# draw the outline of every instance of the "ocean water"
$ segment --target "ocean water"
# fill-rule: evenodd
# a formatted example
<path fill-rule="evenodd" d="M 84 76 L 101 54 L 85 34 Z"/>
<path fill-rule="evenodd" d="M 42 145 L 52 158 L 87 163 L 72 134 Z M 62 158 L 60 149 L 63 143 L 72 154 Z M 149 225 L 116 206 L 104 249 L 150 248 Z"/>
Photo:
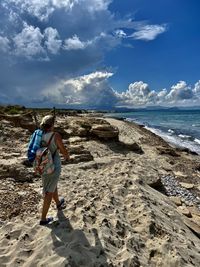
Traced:
<path fill-rule="evenodd" d="M 127 119 L 125 120 L 136 122 L 134 123 L 142 124 L 148 129 L 156 134 L 160 136 L 169 143 L 175 146 L 180 147 L 187 148 L 191 150 L 200 154 L 200 110 L 147 110 L 143 111 L 137 111 L 125 113 L 115 113 L 109 114 L 109 116 L 116 117 L 122 117 Z"/>

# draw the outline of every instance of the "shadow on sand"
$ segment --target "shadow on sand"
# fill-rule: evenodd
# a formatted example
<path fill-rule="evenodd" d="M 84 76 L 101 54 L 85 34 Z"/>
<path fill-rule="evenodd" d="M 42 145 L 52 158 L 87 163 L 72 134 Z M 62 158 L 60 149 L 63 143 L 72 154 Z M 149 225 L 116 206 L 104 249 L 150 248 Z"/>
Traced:
<path fill-rule="evenodd" d="M 130 144 L 126 144 L 120 141 L 105 141 L 100 143 L 104 143 L 107 147 L 108 146 L 110 150 L 111 150 L 115 153 L 119 154 L 126 155 L 131 152 L 138 154 L 144 154 L 144 152 L 140 146 L 136 143 Z"/>
<path fill-rule="evenodd" d="M 91 233 L 94 245 L 91 246 L 88 240 L 82 230 L 77 229 L 73 229 L 68 218 L 65 217 L 63 211 L 59 211 L 57 215 L 59 220 L 47 226 L 52 230 L 51 234 L 53 242 L 53 249 L 59 256 L 63 258 L 62 266 L 77 267 L 112 267 L 113 265 L 107 263 L 107 258 L 98 235 L 97 229 L 91 229 Z"/>

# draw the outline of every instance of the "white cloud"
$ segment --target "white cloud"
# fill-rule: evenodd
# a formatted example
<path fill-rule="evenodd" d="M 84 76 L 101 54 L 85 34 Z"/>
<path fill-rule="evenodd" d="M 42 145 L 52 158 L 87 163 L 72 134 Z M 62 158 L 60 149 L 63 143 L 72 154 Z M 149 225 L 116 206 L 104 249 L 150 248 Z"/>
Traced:
<path fill-rule="evenodd" d="M 133 23 L 131 20 L 128 24 L 128 20 L 126 24 L 127 29 L 128 28 L 132 28 L 136 30 L 133 34 L 130 35 L 125 32 L 124 30 L 120 29 L 118 29 L 114 31 L 114 35 L 119 38 L 128 38 L 137 40 L 150 41 L 155 40 L 158 35 L 163 33 L 167 30 L 167 26 L 166 24 L 162 25 L 146 25 L 143 23 Z"/>
<path fill-rule="evenodd" d="M 33 99 L 36 105 L 48 106 L 51 105 L 60 105 L 64 107 L 70 107 L 77 108 L 75 107 L 90 108 L 111 108 L 119 106 L 129 107 L 133 108 L 158 105 L 163 106 L 183 106 L 200 105 L 200 96 L 199 92 L 200 80 L 193 86 L 188 86 L 185 81 L 181 81 L 174 85 L 169 90 L 165 89 L 161 89 L 160 91 L 151 90 L 148 84 L 141 81 L 131 83 L 128 87 L 128 89 L 120 93 L 114 90 L 109 83 L 109 78 L 113 76 L 113 72 L 103 71 L 97 71 L 89 74 L 67 79 L 61 79 L 42 90 L 39 94 L 33 91 L 31 102 L 29 95 L 26 95 L 23 88 L 17 87 L 18 98 L 14 98 L 22 103 L 33 103 Z M 3 99 L 9 103 L 9 98 L 5 98 L 5 94 Z M 11 99 L 14 100 L 13 96 Z"/>
<path fill-rule="evenodd" d="M 109 84 L 108 80 L 114 73 L 99 71 L 71 79 L 58 81 L 60 82 L 43 91 L 43 99 L 48 102 L 64 105 L 71 105 L 75 106 L 104 108 L 120 106 L 133 107 L 140 107 L 157 105 L 166 106 L 188 106 L 194 104 L 200 104 L 200 95 L 199 97 L 193 92 L 194 90 L 183 81 L 180 82 L 172 86 L 168 92 L 166 88 L 159 91 L 151 90 L 148 84 L 141 81 L 135 82 L 130 84 L 127 90 L 120 93 L 114 90 Z"/>
<path fill-rule="evenodd" d="M 88 42 L 84 42 L 80 41 L 79 37 L 76 35 L 75 35 L 71 38 L 69 38 L 65 40 L 64 44 L 63 49 L 68 50 L 74 50 L 85 49 L 89 43 Z"/>
<path fill-rule="evenodd" d="M 109 107 L 114 105 L 117 101 L 117 97 L 115 92 L 108 83 L 108 78 L 114 74 L 109 72 L 104 72 L 98 71 L 100 72 L 95 72 L 90 74 L 81 76 L 71 79 L 67 80 L 63 80 L 58 83 L 51 88 L 43 91 L 43 96 L 46 101 L 59 103 L 60 104 L 75 105 L 79 105 L 87 107 Z"/>
<path fill-rule="evenodd" d="M 123 92 L 117 96 L 121 97 L 120 98 L 120 104 L 123 105 L 130 105 L 128 106 L 135 105 L 139 106 L 142 105 L 146 105 L 149 101 L 150 103 L 150 99 L 152 99 L 152 94 L 150 89 L 149 88 L 148 84 L 145 83 L 141 81 L 137 82 L 135 82 L 130 84 L 127 91 Z"/>
<path fill-rule="evenodd" d="M 171 87 L 168 92 L 166 88 L 159 91 L 151 90 L 147 84 L 141 81 L 130 84 L 128 90 L 118 95 L 120 101 L 117 103 L 123 106 L 137 107 L 138 106 L 158 105 L 169 106 L 179 106 L 196 104 L 200 104 L 200 96 L 197 92 L 198 86 L 200 85 L 200 81 L 195 84 L 195 89 L 192 89 L 185 81 L 181 81 Z"/>
<path fill-rule="evenodd" d="M 174 85 L 172 86 L 170 91 L 166 97 L 167 100 L 173 103 L 174 102 L 178 102 L 176 101 L 183 100 L 192 99 L 194 96 L 193 92 L 190 86 L 187 85 L 185 81 L 181 81 Z"/>
<path fill-rule="evenodd" d="M 65 9 L 66 12 L 70 12 L 75 7 L 83 5 L 88 12 L 94 12 L 99 11 L 106 10 L 111 1 L 112 0 L 4 0 L 4 1 L 8 6 L 10 2 L 11 3 L 17 8 L 18 8 L 21 13 L 25 12 L 36 17 L 41 21 L 45 21 L 49 19 L 49 18 L 56 10 L 61 9 Z"/>
<path fill-rule="evenodd" d="M 23 30 L 19 33 L 13 38 L 15 49 L 15 54 L 19 56 L 24 56 L 30 59 L 34 56 L 40 56 L 45 54 L 44 48 L 42 46 L 43 35 L 38 27 L 34 28 L 33 26 L 30 26 L 25 23 L 24 26 Z"/>
<path fill-rule="evenodd" d="M 96 57 L 92 55 L 95 60 L 103 58 L 105 51 L 117 46 L 122 43 L 122 39 L 138 39 L 150 40 L 154 38 L 163 31 L 166 25 L 146 25 L 135 22 L 131 19 L 116 19 L 108 9 L 108 7 L 112 0 L 22 0 L 2 0 L 3 14 L 3 21 L 2 25 L 6 25 L 2 31 L 3 35 L 7 38 L 10 43 L 14 43 L 14 50 L 11 55 L 23 56 L 27 59 L 36 60 L 50 60 L 52 58 L 50 54 L 56 55 L 60 54 L 63 57 L 64 50 L 70 51 L 75 50 L 81 50 L 85 53 L 94 53 L 96 48 Z M 126 29 L 134 29 L 138 30 L 134 34 L 130 36 L 126 33 Z M 90 46 L 92 46 L 91 52 L 89 50 L 85 52 L 83 51 Z M 134 47 L 127 43 L 124 46 Z M 5 43 L 3 48 L 5 51 Z M 71 53 L 67 53 L 66 57 Z M 92 58 L 89 54 L 88 58 Z"/>
<path fill-rule="evenodd" d="M 199 81 L 195 83 L 195 86 L 193 91 L 195 92 L 193 93 L 200 94 L 200 79 Z"/>
<path fill-rule="evenodd" d="M 39 20 L 43 21 L 48 19 L 49 15 L 53 13 L 55 9 L 55 8 L 53 5 L 51 0 L 10 0 L 6 0 L 8 6 L 10 3 L 15 6 L 16 9 L 18 9 L 18 13 L 28 13 L 29 15 L 37 17 Z"/>
<path fill-rule="evenodd" d="M 91 12 L 100 11 L 107 10 L 107 9 L 109 5 L 112 1 L 113 0 L 81 0 L 77 1 L 81 5 L 87 5 L 88 10 Z"/>
<path fill-rule="evenodd" d="M 14 49 L 13 54 L 30 59 L 48 60 L 46 48 L 49 52 L 53 54 L 57 54 L 61 48 L 62 42 L 59 38 L 59 35 L 56 29 L 49 27 L 44 30 L 44 34 L 42 33 L 38 27 L 35 27 L 31 25 L 26 25 L 28 24 L 24 23 L 24 27 L 21 32 L 17 34 L 13 37 Z"/>
<path fill-rule="evenodd" d="M 9 10 L 9 14 L 8 18 L 10 22 L 16 25 L 17 25 L 20 19 L 19 13 L 18 15 L 14 10 Z"/>
<path fill-rule="evenodd" d="M 149 90 L 148 84 L 145 83 L 141 81 L 139 82 L 135 82 L 130 84 L 127 93 L 131 95 L 136 95 L 140 97 L 144 97 L 148 96 L 149 92 L 150 94 L 150 88 Z"/>
<path fill-rule="evenodd" d="M 18 93 L 17 88 L 21 88 L 23 94 L 32 100 L 35 93 L 36 97 L 45 88 L 55 84 L 57 80 L 62 80 L 85 72 L 89 69 L 96 68 L 103 64 L 106 52 L 120 45 L 132 47 L 133 37 L 127 36 L 130 32 L 141 30 L 144 26 L 130 18 L 120 18 L 113 13 L 108 7 L 112 0 L 1 0 L 0 19 L 1 28 L 0 35 L 1 50 L 5 51 L 6 57 L 0 53 L 0 61 L 4 61 L 0 68 L 0 73 L 3 73 L 0 78 L 1 87 L 13 99 Z M 109 89 L 111 89 L 106 78 L 99 83 L 105 85 L 105 91 L 98 89 L 98 83 L 93 86 L 94 79 L 87 88 L 96 88 L 101 104 L 101 97 L 108 102 L 110 100 L 102 95 L 110 96 L 112 105 L 124 97 Z M 79 103 L 84 102 L 84 96 L 87 90 L 85 85 L 80 98 L 71 93 L 64 94 L 65 98 L 59 98 L 58 102 L 65 99 L 70 103 L 74 102 Z M 60 83 L 56 89 L 57 95 L 62 96 L 62 92 L 68 92 L 70 86 Z M 155 93 L 150 92 L 148 96 L 143 97 L 142 103 L 148 102 L 148 97 L 153 101 L 155 98 Z M 58 87 L 62 89 L 64 85 L 66 91 L 58 90 Z M 12 71 L 12 79 L 10 79 L 10 71 Z M 90 102 L 88 93 L 86 99 Z M 130 96 L 130 103 L 134 103 Z M 91 99 L 96 99 L 94 94 Z M 37 79 L 37 83 L 33 82 Z"/>
<path fill-rule="evenodd" d="M 114 32 L 114 33 L 117 37 L 122 38 L 126 38 L 127 36 L 125 32 L 123 30 L 119 29 Z"/>
<path fill-rule="evenodd" d="M 160 104 L 162 105 L 165 101 L 167 94 L 168 94 L 167 89 L 162 89 L 161 91 L 157 92 L 156 100 L 157 104 L 161 105 Z"/>
<path fill-rule="evenodd" d="M 8 52 L 10 48 L 10 42 L 8 38 L 6 37 L 4 37 L 0 36 L 0 51 L 3 52 Z"/>
<path fill-rule="evenodd" d="M 57 30 L 50 27 L 46 28 L 44 32 L 44 36 L 46 39 L 45 44 L 48 50 L 53 54 L 57 54 L 61 47 L 62 43 L 63 42 L 59 39 L 59 35 Z"/>
<path fill-rule="evenodd" d="M 163 33 L 167 30 L 167 26 L 165 25 L 141 25 L 143 26 L 139 26 L 136 32 L 135 32 L 131 35 L 128 37 L 132 37 L 134 39 L 139 40 L 150 41 L 155 39 L 159 34 Z"/>
<path fill-rule="evenodd" d="M 79 0 L 52 0 L 51 3 L 52 1 L 52 6 L 56 8 L 66 8 L 68 10 L 72 9 L 75 4 L 79 2 Z"/>

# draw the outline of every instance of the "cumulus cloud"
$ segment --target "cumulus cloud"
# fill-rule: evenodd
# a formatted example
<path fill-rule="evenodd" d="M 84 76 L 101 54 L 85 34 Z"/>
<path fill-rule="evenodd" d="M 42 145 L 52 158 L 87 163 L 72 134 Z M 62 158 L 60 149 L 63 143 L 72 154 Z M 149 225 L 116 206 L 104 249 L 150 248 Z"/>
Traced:
<path fill-rule="evenodd" d="M 26 13 L 32 16 L 34 16 L 38 18 L 39 20 L 43 21 L 48 19 L 51 14 L 55 11 L 55 8 L 65 7 L 66 9 L 70 9 L 74 2 L 62 0 L 58 1 L 42 0 L 43 1 L 37 0 L 4 0 L 4 4 L 5 4 L 7 8 L 11 3 L 17 10 L 17 12 L 21 14 Z"/>
<path fill-rule="evenodd" d="M 49 27 L 45 29 L 44 34 L 44 38 L 46 38 L 45 44 L 48 50 L 49 51 L 53 54 L 57 54 L 61 47 L 62 43 L 63 42 L 59 39 L 59 35 L 57 30 L 52 28 L 53 27 Z"/>
<path fill-rule="evenodd" d="M 126 107 L 133 108 L 158 105 L 163 106 L 183 106 L 200 105 L 200 97 L 199 90 L 200 80 L 193 87 L 188 85 L 185 81 L 181 81 L 167 89 L 162 89 L 158 91 L 152 90 L 147 83 L 140 81 L 134 82 L 129 85 L 127 90 L 120 92 L 120 93 L 113 89 L 109 82 L 109 78 L 115 75 L 111 72 L 105 71 L 97 71 L 88 74 L 66 79 L 60 79 L 50 85 L 44 89 L 42 89 L 38 95 L 33 94 L 31 100 L 28 95 L 25 95 L 23 89 L 17 87 L 17 95 L 15 99 L 20 103 L 26 103 L 27 105 L 31 105 L 35 104 L 36 106 L 40 105 L 45 106 L 54 105 L 62 107 L 81 108 L 91 108 L 108 109 L 116 107 Z M 5 103 L 9 101 L 8 97 L 4 94 L 0 92 L 0 94 Z"/>
<path fill-rule="evenodd" d="M 157 35 L 163 33 L 166 29 L 166 25 L 146 25 L 142 23 L 135 22 L 130 19 L 119 19 L 118 21 L 108 9 L 109 5 L 113 0 L 42 0 L 2 0 L 2 9 L 0 12 L 2 25 L 6 25 L 2 29 L 9 43 L 14 42 L 14 49 L 11 54 L 22 55 L 24 50 L 24 56 L 28 59 L 33 59 L 35 54 L 35 60 L 42 59 L 37 55 L 45 52 L 47 56 L 43 58 L 47 60 L 48 53 L 56 55 L 62 47 L 65 50 L 83 50 L 91 45 L 96 45 L 98 49 L 105 49 L 104 40 L 106 44 L 106 48 L 111 48 L 120 44 L 119 39 L 123 39 L 127 38 L 145 40 L 151 40 L 155 39 Z M 124 29 L 132 29 L 137 31 L 130 35 L 127 34 Z M 30 48 L 32 39 L 36 49 Z M 103 46 L 98 45 L 103 39 Z M 123 29 L 119 29 L 120 25 Z M 46 37 L 46 40 L 41 40 Z M 28 40 L 26 41 L 26 36 Z"/>
<path fill-rule="evenodd" d="M 42 43 L 43 35 L 38 27 L 34 27 L 29 25 L 28 26 L 25 22 L 23 30 L 14 37 L 13 39 L 15 50 L 14 50 L 16 55 L 20 56 L 24 56 L 28 58 L 30 58 L 34 56 L 38 56 L 44 54 L 45 52 L 42 46 Z"/>
<path fill-rule="evenodd" d="M 168 90 L 167 89 L 163 89 L 159 91 L 151 90 L 147 84 L 141 81 L 130 84 L 128 90 L 118 95 L 120 101 L 118 104 L 125 106 L 135 107 L 140 106 L 158 105 L 169 106 L 173 106 L 177 105 L 178 106 L 196 104 L 200 104 L 200 97 L 197 93 L 199 88 L 200 82 L 196 83 L 194 89 L 190 85 L 189 87 L 185 81 L 181 81 L 174 85 Z"/>
<path fill-rule="evenodd" d="M 76 35 L 75 35 L 71 38 L 69 38 L 65 40 L 64 47 L 62 47 L 66 50 L 75 50 L 82 49 L 86 48 L 89 43 L 88 42 L 84 42 L 80 41 L 79 37 Z"/>
<path fill-rule="evenodd" d="M 196 94 L 200 94 L 200 80 L 196 83 L 195 84 L 193 92 Z"/>
<path fill-rule="evenodd" d="M 128 89 L 120 93 L 114 90 L 109 83 L 109 78 L 113 76 L 113 73 L 104 71 L 100 71 L 66 80 L 62 80 L 42 92 L 42 99 L 47 102 L 76 107 L 85 107 L 110 108 L 120 106 L 136 108 L 137 107 L 141 107 L 157 105 L 166 106 L 179 106 L 195 104 L 200 104 L 200 97 L 195 91 L 196 86 L 200 84 L 200 81 L 196 83 L 194 88 L 188 85 L 183 80 L 174 85 L 169 90 L 165 89 L 161 89 L 160 91 L 151 90 L 148 84 L 141 81 L 131 83 L 128 87 Z"/>
<path fill-rule="evenodd" d="M 109 10 L 109 6 L 112 0 L 6 0 L 1 0 L 0 17 L 1 28 L 0 31 L 0 59 L 2 64 L 0 66 L 0 93 L 6 92 L 8 98 L 17 101 L 24 99 L 24 104 L 38 97 L 45 87 L 51 88 L 52 84 L 60 84 L 60 81 L 67 80 L 75 76 L 80 77 L 81 74 L 86 73 L 90 70 L 100 69 L 104 62 L 105 53 L 122 44 L 133 47 L 127 42 L 133 42 L 134 37 L 129 37 L 127 32 L 138 32 L 142 29 L 140 23 L 134 21 L 130 18 L 117 16 Z M 70 97 L 68 93 L 68 103 L 74 102 L 74 96 Z M 101 85 L 105 82 L 105 88 L 109 88 L 108 81 L 101 81 Z M 111 99 L 120 98 L 116 93 L 113 98 L 113 92 Z M 77 103 L 82 101 L 84 97 L 82 93 L 81 100 L 76 99 Z M 154 93 L 148 96 L 154 99 Z M 12 73 L 12 79 L 9 78 Z"/>
<path fill-rule="evenodd" d="M 163 33 L 167 30 L 167 25 L 163 24 L 165 25 L 145 25 L 139 26 L 136 32 L 135 32 L 131 35 L 128 37 L 132 37 L 134 39 L 139 40 L 150 41 L 154 40 L 157 36 Z"/>
<path fill-rule="evenodd" d="M 86 9 L 90 12 L 95 13 L 93 12 L 99 11 L 106 10 L 111 2 L 110 0 L 41 0 L 4 0 L 3 2 L 4 6 L 9 6 L 10 2 L 21 14 L 26 13 L 30 14 L 29 15 L 37 17 L 38 20 L 43 21 L 47 21 L 52 14 L 58 9 L 63 9 L 67 12 L 70 12 L 74 8 L 80 7 L 81 5 L 85 5 Z"/>
<path fill-rule="evenodd" d="M 108 82 L 108 78 L 114 74 L 110 72 L 105 72 L 100 71 L 89 74 L 81 76 L 67 80 L 63 80 L 56 84 L 51 88 L 49 88 L 43 91 L 43 99 L 48 102 L 56 102 L 62 105 L 75 105 L 83 107 L 112 107 L 117 101 L 117 96 L 115 92 L 111 87 Z"/>
<path fill-rule="evenodd" d="M 61 47 L 62 43 L 63 42 L 59 39 L 59 35 L 56 29 L 54 29 L 51 27 L 47 27 L 44 31 L 44 33 L 41 32 L 40 28 L 24 23 L 24 27 L 21 32 L 17 34 L 13 37 L 14 49 L 13 53 L 18 56 L 25 57 L 29 59 L 38 59 L 38 55 L 40 60 L 42 59 L 45 60 L 47 59 L 47 51 L 48 51 L 53 54 L 57 54 Z M 46 52 L 45 48 L 46 46 L 47 50 Z"/>
<path fill-rule="evenodd" d="M 181 100 L 192 99 L 194 96 L 193 91 L 192 91 L 190 86 L 187 85 L 185 81 L 181 81 L 171 87 L 171 91 L 169 93 L 166 97 L 170 102 L 175 102 Z"/>
<path fill-rule="evenodd" d="M 0 51 L 6 53 L 4 52 L 8 52 L 10 48 L 10 42 L 7 37 L 4 37 L 0 36 Z"/>
<path fill-rule="evenodd" d="M 130 84 L 127 91 L 123 92 L 120 94 L 118 94 L 118 96 L 120 100 L 120 105 L 133 106 L 138 106 L 145 105 L 150 102 L 153 101 L 154 96 L 154 92 L 150 90 L 149 85 L 141 81 L 138 82 L 135 82 Z"/>

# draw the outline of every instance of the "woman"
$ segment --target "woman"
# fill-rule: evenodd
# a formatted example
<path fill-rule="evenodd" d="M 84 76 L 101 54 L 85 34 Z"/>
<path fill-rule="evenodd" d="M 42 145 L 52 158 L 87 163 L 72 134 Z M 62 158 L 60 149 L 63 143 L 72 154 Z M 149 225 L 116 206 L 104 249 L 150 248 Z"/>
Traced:
<path fill-rule="evenodd" d="M 69 160 L 69 154 L 64 145 L 62 141 L 62 139 L 59 133 L 55 132 L 54 131 L 54 117 L 50 115 L 46 115 L 42 120 L 40 127 L 43 131 L 42 140 L 42 144 L 47 145 L 50 139 L 51 139 L 49 146 L 49 148 L 53 156 L 53 157 L 55 168 L 54 172 L 51 174 L 46 175 L 42 175 L 42 179 L 44 199 L 42 211 L 42 217 L 41 215 L 40 225 L 45 225 L 52 221 L 53 219 L 52 217 L 46 218 L 47 214 L 52 200 L 52 198 L 55 202 L 58 210 L 62 208 L 64 203 L 64 199 L 59 200 L 58 195 L 57 185 L 61 171 L 61 162 L 59 154 L 59 150 L 66 160 Z"/>

